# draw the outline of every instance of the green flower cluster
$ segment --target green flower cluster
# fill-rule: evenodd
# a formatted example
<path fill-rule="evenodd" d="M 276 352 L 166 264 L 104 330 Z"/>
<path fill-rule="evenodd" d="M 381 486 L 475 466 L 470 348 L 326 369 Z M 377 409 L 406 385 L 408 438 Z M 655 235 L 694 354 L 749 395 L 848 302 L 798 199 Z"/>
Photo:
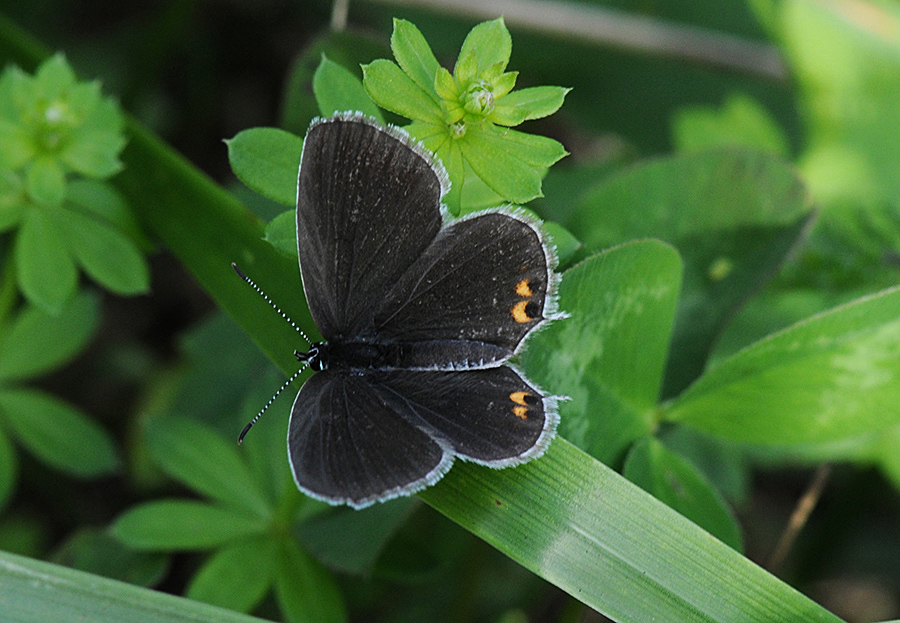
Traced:
<path fill-rule="evenodd" d="M 480 24 L 471 31 L 464 42 L 452 73 L 440 66 L 420 31 L 410 22 L 395 19 L 391 45 L 397 63 L 381 59 L 364 66 L 364 85 L 369 95 L 379 106 L 413 120 L 405 129 L 432 151 L 443 162 L 451 181 L 451 190 L 446 200 L 452 212 L 459 213 L 502 202 L 525 203 L 541 195 L 541 180 L 549 167 L 567 154 L 564 148 L 555 140 L 509 129 L 525 121 L 548 116 L 561 107 L 568 89 L 551 86 L 534 87 L 513 91 L 518 73 L 506 71 L 511 52 L 511 38 L 501 18 Z"/>
<path fill-rule="evenodd" d="M 78 265 L 104 287 L 121 294 L 132 294 L 146 290 L 149 274 L 142 256 L 134 244 L 137 229 L 121 197 L 102 181 L 123 168 L 119 156 L 125 144 L 122 116 L 115 102 L 103 96 L 98 82 L 79 82 L 65 58 L 60 53 L 43 62 L 33 77 L 14 65 L 0 73 L 0 232 L 15 230 L 14 259 L 15 281 L 26 298 L 49 312 L 59 312 L 77 291 Z"/>
<path fill-rule="evenodd" d="M 8 193 L 4 193 L 4 208 L 0 214 L 0 226 L 8 226 L 26 202 L 55 206 L 60 205 L 65 197 L 66 173 L 73 172 L 89 178 L 106 179 L 123 168 L 117 156 L 124 146 L 121 116 L 114 102 L 102 96 L 98 82 L 79 83 L 64 57 L 58 54 L 42 64 L 35 76 L 30 76 L 16 66 L 7 68 L 0 77 L 0 160 L 6 184 L 14 184 L 13 178 L 20 176 L 22 197 L 17 206 L 13 204 Z"/>

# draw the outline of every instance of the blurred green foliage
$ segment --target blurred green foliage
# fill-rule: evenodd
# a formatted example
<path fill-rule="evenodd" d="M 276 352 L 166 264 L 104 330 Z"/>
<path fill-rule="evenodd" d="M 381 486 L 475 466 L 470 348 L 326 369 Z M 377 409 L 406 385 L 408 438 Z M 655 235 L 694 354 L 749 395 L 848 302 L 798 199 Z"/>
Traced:
<path fill-rule="evenodd" d="M 839 462 L 824 511 L 815 513 L 783 573 L 791 583 L 842 616 L 840 590 L 817 588 L 835 577 L 868 577 L 881 593 L 856 620 L 896 617 L 899 539 L 877 527 L 896 522 L 900 473 L 900 308 L 897 285 L 900 240 L 900 7 L 889 0 L 612 1 L 585 6 L 624 11 L 635 28 L 699 27 L 682 34 L 766 45 L 785 72 L 736 70 L 711 51 L 705 66 L 664 51 L 653 53 L 526 28 L 518 13 L 482 23 L 452 14 L 354 4 L 346 31 L 327 30 L 327 3 L 210 9 L 186 1 L 75 18 L 75 8 L 50 0 L 2 9 L 64 55 L 48 56 L 14 22 L 0 17 L 0 487 L 0 548 L 278 620 L 576 620 L 581 607 L 556 585 L 618 620 L 635 620 L 668 604 L 666 583 L 626 607 L 603 595 L 642 589 L 641 579 L 579 576 L 557 560 L 527 563 L 536 542 L 562 542 L 564 533 L 512 534 L 498 518 L 500 549 L 530 568 L 523 568 L 413 498 L 357 512 L 305 500 L 290 480 L 283 443 L 289 401 L 279 399 L 239 450 L 230 441 L 278 385 L 280 375 L 232 320 L 206 310 L 172 267 L 154 262 L 152 297 L 120 298 L 149 292 L 151 239 L 160 242 L 252 336 L 284 368 L 293 347 L 269 330 L 271 309 L 254 304 L 227 266 L 237 260 L 307 330 L 298 279 L 286 283 L 284 266 L 296 267 L 291 207 L 303 134 L 313 116 L 351 108 L 405 127 L 441 157 L 454 183 L 448 202 L 456 214 L 512 201 L 530 204 L 560 247 L 564 270 L 559 303 L 571 316 L 535 335 L 518 363 L 545 389 L 572 397 L 561 405 L 560 435 L 736 549 L 763 561 L 791 505 L 764 506 L 760 499 L 796 499 L 810 465 Z M 486 492 L 516 477 L 466 469 L 422 497 L 479 535 L 493 535 L 493 506 Z M 125 108 L 232 190 L 231 196 L 147 137 L 93 81 L 79 81 L 99 77 Z M 727 597 L 707 604 L 688 611 L 702 620 L 728 620 Z M 575 480 L 587 473 L 562 449 L 545 460 Z M 232 186 L 219 140 L 227 136 L 232 171 L 252 192 Z M 525 499 L 541 510 L 542 485 L 525 477 Z M 620 559 L 633 565 L 641 552 L 622 543 Z M 447 513 L 456 489 L 472 494 Z M 550 508 L 558 525 L 580 522 Z M 264 231 L 241 204 L 270 221 Z M 743 620 L 767 620 L 749 609 Z"/>

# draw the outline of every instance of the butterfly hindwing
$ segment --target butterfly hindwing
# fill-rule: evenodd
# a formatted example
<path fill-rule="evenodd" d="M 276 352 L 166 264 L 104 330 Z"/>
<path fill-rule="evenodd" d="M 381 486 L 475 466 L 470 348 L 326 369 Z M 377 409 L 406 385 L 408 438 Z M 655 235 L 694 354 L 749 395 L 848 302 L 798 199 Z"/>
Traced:
<path fill-rule="evenodd" d="M 325 370 L 308 379 L 298 394 L 292 409 L 288 438 L 289 461 L 296 483 L 305 493 L 333 504 L 345 503 L 359 508 L 380 501 L 419 490 L 439 479 L 449 468 L 453 459 L 452 453 L 420 428 L 401 417 L 381 399 L 365 376 L 356 376 Z"/>
<path fill-rule="evenodd" d="M 372 309 L 436 236 L 441 226 L 440 199 L 447 183 L 443 170 L 399 131 L 389 132 L 374 125 L 360 116 L 348 114 L 314 122 L 305 137 L 298 182 L 297 223 L 298 249 L 304 288 L 313 319 L 326 340 L 338 336 L 358 336 L 372 329 Z"/>
<path fill-rule="evenodd" d="M 512 367 L 504 366 L 456 372 L 392 370 L 376 370 L 365 374 L 385 404 L 391 405 L 404 418 L 450 446 L 455 454 L 462 458 L 494 467 L 501 467 L 521 463 L 541 453 L 552 436 L 556 425 L 557 416 L 553 399 L 544 398 L 539 390 Z"/>
<path fill-rule="evenodd" d="M 557 420 L 555 405 L 513 368 L 502 366 L 461 372 L 390 370 L 372 370 L 353 375 L 330 371 L 318 372 L 305 383 L 293 405 L 288 440 L 290 465 L 296 481 L 302 490 L 318 499 L 360 507 L 417 491 L 437 481 L 450 467 L 455 456 L 492 467 L 504 467 L 521 463 L 542 453 L 554 432 Z"/>

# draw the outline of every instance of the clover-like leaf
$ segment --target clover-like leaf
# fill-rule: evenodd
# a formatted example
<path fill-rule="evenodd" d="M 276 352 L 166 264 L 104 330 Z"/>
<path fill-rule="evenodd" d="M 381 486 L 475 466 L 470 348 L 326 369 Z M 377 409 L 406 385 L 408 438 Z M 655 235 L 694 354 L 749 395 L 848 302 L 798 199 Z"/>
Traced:
<path fill-rule="evenodd" d="M 324 116 L 329 116 L 337 112 L 350 111 L 358 111 L 369 117 L 373 117 L 383 122 L 380 111 L 366 93 L 359 79 L 348 70 L 323 55 L 313 77 L 313 89 L 320 112 Z"/>

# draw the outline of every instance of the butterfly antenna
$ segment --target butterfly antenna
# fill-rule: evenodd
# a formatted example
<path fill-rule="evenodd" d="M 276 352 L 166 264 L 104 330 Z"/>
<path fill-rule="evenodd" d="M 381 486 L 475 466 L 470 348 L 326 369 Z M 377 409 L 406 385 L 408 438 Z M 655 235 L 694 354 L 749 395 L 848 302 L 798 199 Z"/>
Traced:
<path fill-rule="evenodd" d="M 276 305 L 260 287 L 237 266 L 235 262 L 231 265 L 236 274 L 255 290 L 275 311 L 293 327 L 308 344 L 313 344 L 303 330 L 298 327 L 291 318 Z M 244 438 L 252 427 L 268 409 L 279 395 L 291 384 L 296 380 L 299 376 L 309 365 L 308 361 L 304 361 L 300 368 L 290 376 L 274 394 L 263 407 L 242 430 L 238 439 L 238 445 L 242 444 Z"/>
<path fill-rule="evenodd" d="M 284 319 L 295 329 L 308 344 L 313 344 L 303 330 L 298 327 L 291 318 L 276 305 L 260 287 L 237 266 L 233 261 L 231 265 L 238 276 L 248 284 Z"/>
<path fill-rule="evenodd" d="M 289 379 L 288 378 L 263 407 L 242 430 L 238 439 L 238 445 L 242 444 L 244 438 L 252 427 L 260 418 L 267 409 L 272 405 L 275 400 L 289 385 L 295 381 L 302 372 L 308 367 L 308 363 L 306 361 Z"/>

